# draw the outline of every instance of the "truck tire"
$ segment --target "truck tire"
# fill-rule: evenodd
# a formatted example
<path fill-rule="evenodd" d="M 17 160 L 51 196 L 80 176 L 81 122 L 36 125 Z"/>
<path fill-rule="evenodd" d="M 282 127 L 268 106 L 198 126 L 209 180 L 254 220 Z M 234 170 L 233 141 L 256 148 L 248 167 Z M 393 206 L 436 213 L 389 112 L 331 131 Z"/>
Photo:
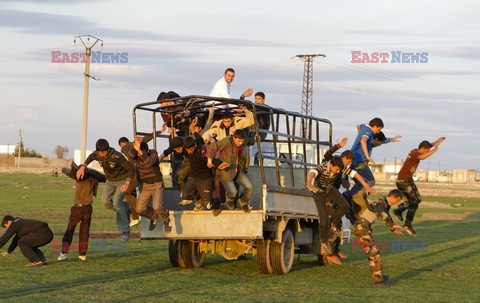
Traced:
<path fill-rule="evenodd" d="M 203 251 L 203 253 L 199 251 L 199 243 L 197 242 L 183 240 L 182 243 L 181 252 L 185 265 L 186 268 L 197 268 L 202 266 L 205 258 L 205 254 Z"/>
<path fill-rule="evenodd" d="M 178 251 L 176 245 L 175 240 L 169 240 L 168 248 L 169 256 L 169 261 L 173 268 L 179 267 L 178 258 Z"/>
<path fill-rule="evenodd" d="M 273 273 L 273 269 L 271 264 L 270 255 L 270 246 L 272 241 L 270 240 L 257 240 L 257 263 L 259 271 L 262 274 L 271 274 Z"/>
<path fill-rule="evenodd" d="M 294 242 L 294 238 L 293 234 L 289 228 L 286 228 L 282 235 L 282 243 L 278 243 L 277 241 L 271 241 L 270 250 L 270 258 L 274 274 L 281 275 L 288 273 L 290 271 L 293 264 L 295 247 Z"/>
<path fill-rule="evenodd" d="M 182 249 L 185 244 L 186 241 L 188 245 L 188 241 L 182 240 L 173 240 L 172 244 L 173 244 L 172 252 L 172 256 L 180 268 L 187 268 L 186 265 L 185 257 L 183 256 Z M 169 250 L 169 256 L 170 254 L 170 248 Z M 171 260 L 171 263 L 173 266 L 174 262 L 173 264 Z"/>

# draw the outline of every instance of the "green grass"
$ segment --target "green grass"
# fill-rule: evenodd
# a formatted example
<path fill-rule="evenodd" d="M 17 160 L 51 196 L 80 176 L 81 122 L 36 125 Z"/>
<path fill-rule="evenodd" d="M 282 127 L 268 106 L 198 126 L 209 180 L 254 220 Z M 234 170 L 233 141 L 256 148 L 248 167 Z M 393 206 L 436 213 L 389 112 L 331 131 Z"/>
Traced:
<path fill-rule="evenodd" d="M 195 270 L 173 268 L 169 265 L 166 241 L 145 241 L 131 240 L 127 252 L 89 252 L 87 262 L 80 262 L 72 252 L 64 263 L 55 261 L 57 254 L 51 251 L 51 244 L 43 248 L 51 264 L 42 268 L 25 269 L 26 260 L 18 249 L 12 255 L 1 257 L 0 302 L 129 302 L 298 302 L 478 302 L 480 297 L 480 240 L 479 225 L 480 203 L 479 199 L 471 199 L 440 197 L 425 197 L 425 200 L 454 204 L 459 203 L 463 206 L 453 209 L 439 209 L 419 208 L 415 226 L 419 236 L 415 238 L 394 236 L 380 222 L 374 225 L 374 236 L 377 241 L 390 243 L 394 240 L 428 242 L 428 252 L 381 252 L 384 271 L 391 276 L 393 288 L 381 289 L 372 287 L 367 261 L 362 252 L 352 252 L 351 243 L 343 246 L 342 251 L 349 257 L 342 266 L 317 267 L 316 257 L 306 255 L 296 256 L 293 270 L 286 276 L 262 275 L 258 273 L 254 256 L 242 261 L 228 261 L 217 255 L 208 255 L 204 267 Z M 14 174 L 0 174 L 0 215 L 8 213 L 47 221 L 59 240 L 66 226 L 73 195 L 73 181 L 64 177 L 54 178 L 48 175 Z M 94 212 L 91 230 L 116 232 L 114 213 L 102 208 L 98 197 L 94 203 Z M 426 220 L 421 217 L 436 214 L 460 214 L 468 214 L 468 220 Z M 101 239 L 114 242 L 118 238 Z"/>

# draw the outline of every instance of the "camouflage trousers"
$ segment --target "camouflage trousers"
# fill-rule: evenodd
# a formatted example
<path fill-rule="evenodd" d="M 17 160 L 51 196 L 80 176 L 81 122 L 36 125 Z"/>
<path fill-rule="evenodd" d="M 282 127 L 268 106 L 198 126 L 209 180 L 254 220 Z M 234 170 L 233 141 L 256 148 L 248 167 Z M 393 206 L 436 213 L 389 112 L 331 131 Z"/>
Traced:
<path fill-rule="evenodd" d="M 358 240 L 361 246 L 369 261 L 369 266 L 372 276 L 373 282 L 381 282 L 383 279 L 383 273 L 380 258 L 379 249 L 376 242 L 374 240 L 372 234 L 371 224 L 365 220 L 361 219 L 356 222 L 354 233 Z"/>
<path fill-rule="evenodd" d="M 342 242 L 342 237 L 337 234 L 333 231 L 333 226 L 332 224 L 330 230 L 329 228 L 328 236 L 328 240 L 330 244 L 332 252 L 337 255 L 340 250 L 340 245 Z M 335 208 L 339 208 L 338 207 L 334 202 L 330 201 L 330 199 L 326 199 L 326 206 L 329 217 L 331 222 L 331 218 L 334 214 L 335 210 Z M 341 221 L 339 226 L 337 226 L 338 230 L 341 230 L 342 226 Z"/>
<path fill-rule="evenodd" d="M 398 211 L 402 212 L 408 209 L 406 217 L 406 221 L 412 222 L 419 204 L 422 200 L 421 196 L 413 180 L 407 181 L 401 180 L 397 180 L 396 183 L 397 189 L 399 189 L 402 193 L 407 199 L 407 200 L 398 205 Z"/>

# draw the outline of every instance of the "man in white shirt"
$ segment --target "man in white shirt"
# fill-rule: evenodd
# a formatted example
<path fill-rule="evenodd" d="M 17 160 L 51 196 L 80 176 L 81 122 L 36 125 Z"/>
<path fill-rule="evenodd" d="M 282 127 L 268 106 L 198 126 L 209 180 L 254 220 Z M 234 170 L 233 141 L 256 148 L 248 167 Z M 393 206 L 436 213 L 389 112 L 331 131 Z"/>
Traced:
<path fill-rule="evenodd" d="M 213 88 L 210 93 L 210 96 L 214 97 L 227 98 L 231 98 L 230 93 L 230 88 L 235 76 L 235 71 L 231 68 L 227 68 L 225 71 L 224 76 L 216 82 Z M 253 91 L 251 88 L 249 88 L 243 92 L 240 98 L 240 99 L 244 100 L 243 99 L 252 95 Z"/>

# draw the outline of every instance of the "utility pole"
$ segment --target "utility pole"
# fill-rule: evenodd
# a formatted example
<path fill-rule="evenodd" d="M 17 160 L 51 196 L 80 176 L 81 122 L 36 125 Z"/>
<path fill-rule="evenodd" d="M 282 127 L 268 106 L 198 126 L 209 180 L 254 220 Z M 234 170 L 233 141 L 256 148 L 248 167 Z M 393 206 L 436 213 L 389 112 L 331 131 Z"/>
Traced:
<path fill-rule="evenodd" d="M 82 43 L 86 49 L 86 61 L 84 77 L 84 95 L 83 104 L 82 127 L 81 151 L 80 154 L 80 163 L 83 164 L 86 158 L 87 131 L 88 113 L 88 101 L 89 89 L 90 67 L 91 50 L 100 40 L 103 47 L 103 40 L 90 35 L 84 35 L 80 36 L 77 36 L 73 39 L 75 44 L 77 37 Z M 95 41 L 90 46 L 90 38 Z M 86 37 L 87 42 L 83 41 Z"/>
<path fill-rule="evenodd" d="M 428 158 L 427 171 L 427 178 L 426 182 L 428 183 L 429 182 L 429 178 L 430 164 L 430 157 Z"/>
<path fill-rule="evenodd" d="M 301 113 L 305 115 L 312 115 L 313 89 L 313 59 L 320 56 L 325 57 L 327 56 L 323 54 L 305 54 L 303 55 L 295 55 L 304 61 L 304 72 L 303 81 L 302 100 L 302 104 Z M 308 139 L 309 130 L 309 126 L 305 124 L 303 127 L 303 136 Z"/>
<path fill-rule="evenodd" d="M 21 152 L 21 148 L 23 144 L 22 141 L 22 131 L 20 128 L 19 133 L 19 144 L 18 151 L 17 168 L 18 172 L 20 169 L 20 164 Z"/>

